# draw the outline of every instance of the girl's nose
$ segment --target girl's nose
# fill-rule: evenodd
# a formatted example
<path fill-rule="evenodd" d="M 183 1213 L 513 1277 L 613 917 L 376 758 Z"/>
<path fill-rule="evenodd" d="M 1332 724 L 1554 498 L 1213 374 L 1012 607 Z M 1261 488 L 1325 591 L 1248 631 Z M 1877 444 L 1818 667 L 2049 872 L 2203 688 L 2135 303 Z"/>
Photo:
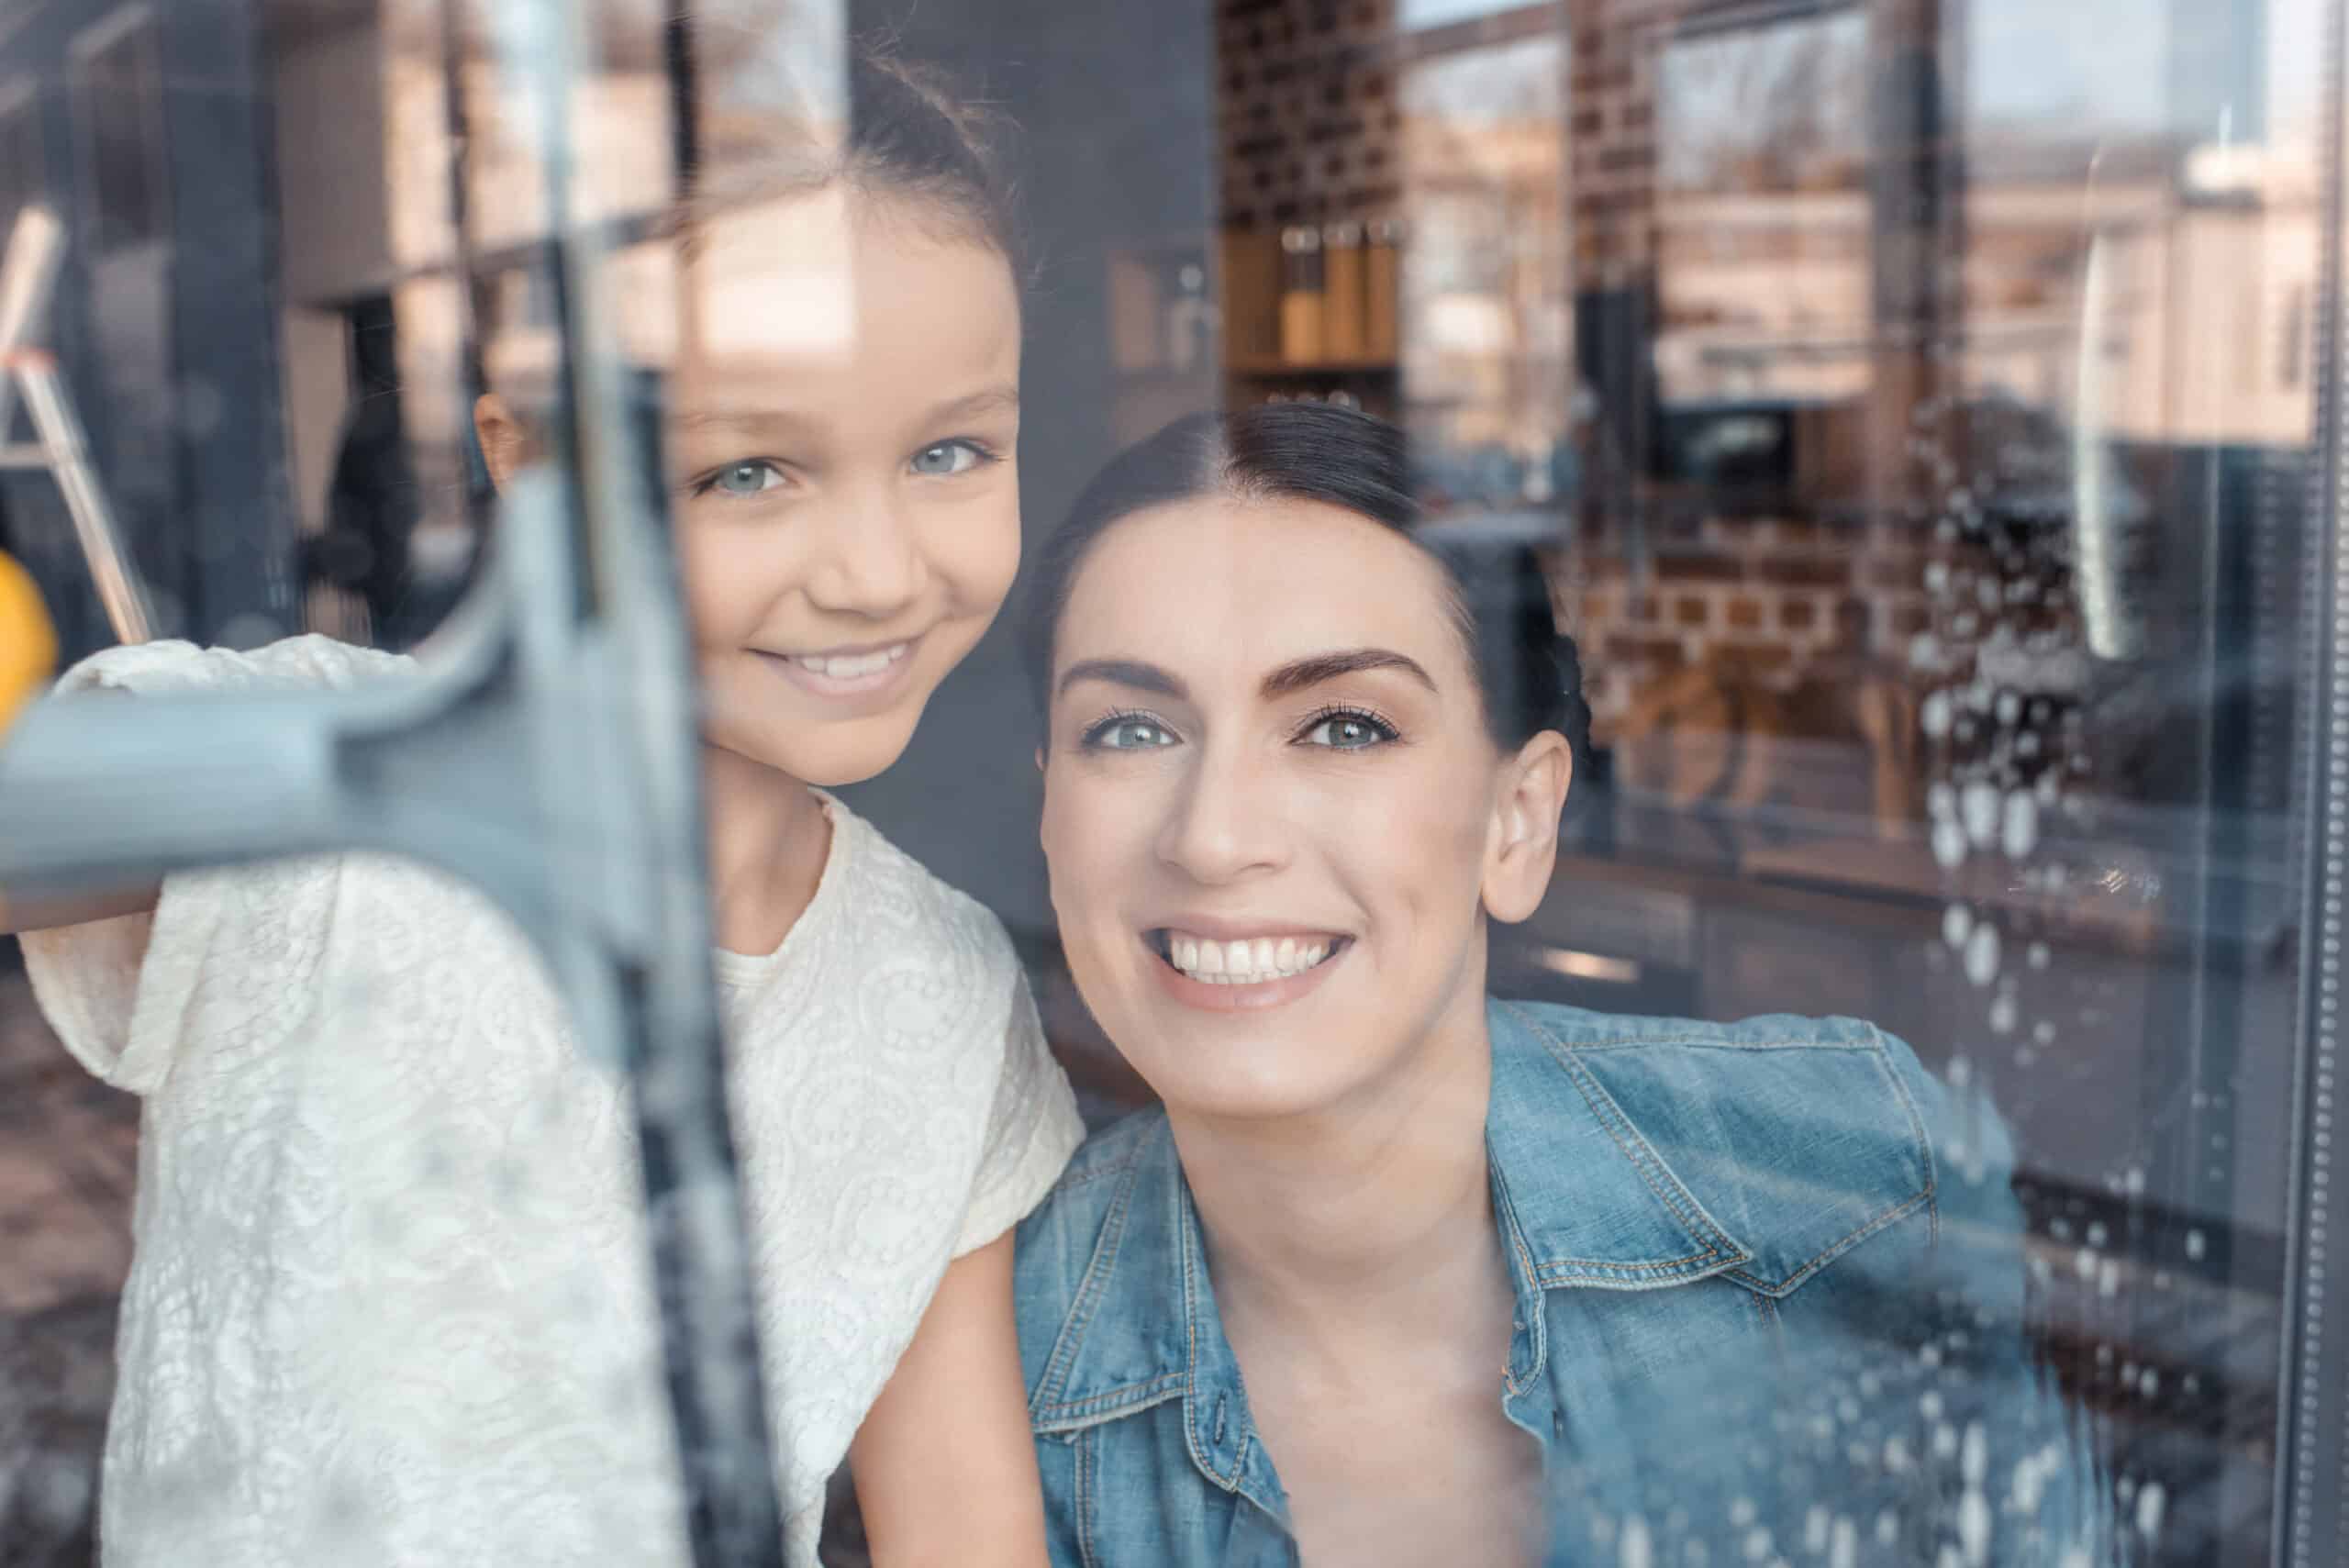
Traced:
<path fill-rule="evenodd" d="M 927 570 L 911 522 L 894 494 L 874 495 L 834 513 L 826 525 L 824 542 L 807 588 L 808 598 L 820 609 L 877 619 L 888 618 L 917 599 L 927 584 Z"/>

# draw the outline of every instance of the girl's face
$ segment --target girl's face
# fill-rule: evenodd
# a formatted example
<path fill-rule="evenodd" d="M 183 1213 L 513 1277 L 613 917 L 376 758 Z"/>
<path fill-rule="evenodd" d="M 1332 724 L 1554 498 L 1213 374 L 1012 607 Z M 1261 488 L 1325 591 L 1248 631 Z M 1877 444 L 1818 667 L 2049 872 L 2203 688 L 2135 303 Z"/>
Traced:
<path fill-rule="evenodd" d="M 1546 887 L 1570 763 L 1563 738 L 1545 733 L 1511 756 L 1492 741 L 1442 572 L 1405 538 L 1344 510 L 1315 503 L 1208 498 L 1160 507 L 1120 521 L 1099 539 L 1078 569 L 1056 639 L 1041 835 L 1064 949 L 1087 1004 L 1121 1052 L 1172 1107 L 1247 1118 L 1329 1110 L 1396 1077 L 1419 1046 L 1460 1028 L 1482 1029 L 1486 915 L 1522 919 Z"/>
<path fill-rule="evenodd" d="M 954 238 L 880 199 L 838 188 L 732 212 L 707 225 L 682 272 L 686 302 L 670 441 L 683 568 L 712 744 L 812 784 L 835 784 L 870 777 L 898 758 L 934 689 L 986 629 L 1012 583 L 1020 552 L 1017 464 L 1020 319 L 1015 284 L 1006 260 L 987 244 Z"/>

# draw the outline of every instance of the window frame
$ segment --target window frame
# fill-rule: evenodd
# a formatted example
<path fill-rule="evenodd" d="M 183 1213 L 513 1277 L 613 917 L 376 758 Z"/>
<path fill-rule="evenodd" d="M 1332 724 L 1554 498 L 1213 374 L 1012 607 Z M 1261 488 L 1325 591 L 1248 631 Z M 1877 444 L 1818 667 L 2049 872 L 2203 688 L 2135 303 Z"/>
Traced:
<path fill-rule="evenodd" d="M 173 217 L 165 121 L 167 98 L 159 15 L 148 0 L 129 0 L 76 33 L 69 44 L 66 87 L 72 119 L 78 224 L 90 256 L 171 240 Z M 118 48 L 143 46 L 147 56 L 137 64 L 152 66 L 151 91 L 144 80 L 132 111 L 138 116 L 138 157 L 144 164 L 143 209 L 136 233 L 121 234 L 113 228 L 106 207 L 106 181 L 102 178 L 98 122 L 102 95 L 92 90 L 101 59 Z M 109 113 L 120 106 L 105 106 Z"/>

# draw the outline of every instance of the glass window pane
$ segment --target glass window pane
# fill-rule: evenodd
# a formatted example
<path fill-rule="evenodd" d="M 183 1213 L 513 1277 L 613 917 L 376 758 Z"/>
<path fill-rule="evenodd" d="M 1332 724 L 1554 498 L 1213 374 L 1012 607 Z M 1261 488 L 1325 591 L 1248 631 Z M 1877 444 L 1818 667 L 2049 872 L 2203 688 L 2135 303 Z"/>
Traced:
<path fill-rule="evenodd" d="M 970 0 L 223 1 L 0 22 L 0 226 L 48 200 L 69 231 L 47 274 L 0 277 L 25 348 L 0 367 L 0 1560 L 59 1568 L 134 1560 L 838 1564 L 1003 1553 L 1054 1562 L 2316 1563 L 2343 1558 L 2349 1357 L 2332 1155 L 2349 740 L 2343 732 L 2343 19 L 2317 0 Z"/>

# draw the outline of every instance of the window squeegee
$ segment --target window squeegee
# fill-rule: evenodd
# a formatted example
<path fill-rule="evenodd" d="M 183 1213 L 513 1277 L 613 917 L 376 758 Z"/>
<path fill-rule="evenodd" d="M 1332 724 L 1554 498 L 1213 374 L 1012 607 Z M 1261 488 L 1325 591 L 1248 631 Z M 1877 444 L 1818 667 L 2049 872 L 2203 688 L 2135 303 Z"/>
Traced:
<path fill-rule="evenodd" d="M 459 875 L 504 906 L 547 958 L 583 1052 L 621 1064 L 631 1078 L 668 1384 L 695 1568 L 771 1568 L 785 1555 L 756 1336 L 752 1270 L 730 1129 L 711 964 L 692 673 L 669 536 L 655 380 L 618 366 L 596 304 L 596 230 L 573 220 L 566 117 L 596 18 L 567 0 L 498 0 L 492 17 L 501 66 L 529 97 L 542 149 L 548 234 L 541 251 L 557 304 L 561 350 L 544 462 L 519 475 L 498 502 L 493 567 L 412 677 L 343 692 L 46 704 L 26 716 L 0 747 L 0 885 L 14 905 L 96 885 L 128 885 L 185 869 L 362 850 L 403 855 Z M 19 228 L 0 290 L 0 341 L 70 503 L 87 461 L 45 420 L 65 408 L 48 361 L 22 350 L 56 266 L 56 226 Z M 119 636 L 143 639 L 152 624 L 94 476 L 86 479 L 74 522 Z M 679 125 L 690 124 L 690 73 L 672 38 L 670 82 Z M 447 51 L 453 106 L 462 50 Z M 457 265 L 469 255 L 459 204 Z"/>

